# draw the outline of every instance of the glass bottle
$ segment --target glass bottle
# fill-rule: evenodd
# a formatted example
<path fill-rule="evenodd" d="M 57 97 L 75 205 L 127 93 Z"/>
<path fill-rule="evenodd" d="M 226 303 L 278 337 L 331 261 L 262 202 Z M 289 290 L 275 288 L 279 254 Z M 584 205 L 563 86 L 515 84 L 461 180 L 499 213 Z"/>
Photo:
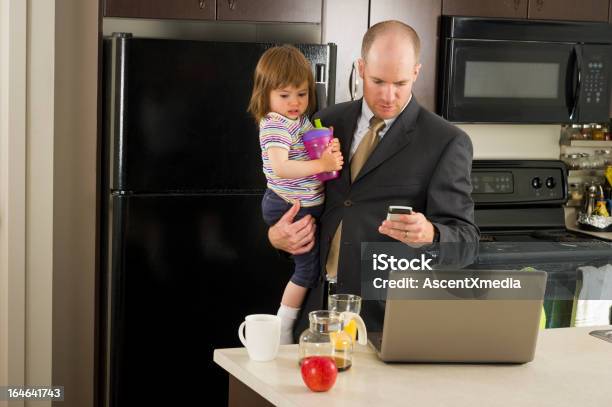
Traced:
<path fill-rule="evenodd" d="M 314 356 L 330 357 L 335 361 L 338 371 L 344 371 L 349 369 L 352 365 L 353 341 L 351 335 L 344 330 L 344 327 L 354 320 L 357 325 L 359 344 L 367 345 L 367 334 L 364 322 L 359 315 L 350 312 L 322 311 L 314 311 L 309 313 L 309 320 L 310 324 L 309 328 L 302 333 L 299 340 L 299 358 L 300 364 L 306 358 Z"/>

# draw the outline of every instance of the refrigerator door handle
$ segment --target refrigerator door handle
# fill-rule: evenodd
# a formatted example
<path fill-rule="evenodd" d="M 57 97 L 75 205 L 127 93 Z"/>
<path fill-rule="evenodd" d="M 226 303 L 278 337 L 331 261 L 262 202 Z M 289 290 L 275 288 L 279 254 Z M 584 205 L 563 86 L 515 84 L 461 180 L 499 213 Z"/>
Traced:
<path fill-rule="evenodd" d="M 315 84 L 315 88 L 317 103 L 317 111 L 326 108 L 328 104 L 327 101 L 327 97 L 326 84 L 321 82 L 316 82 Z"/>
<path fill-rule="evenodd" d="M 321 63 L 315 64 L 315 86 L 317 102 L 317 110 L 320 110 L 328 106 L 327 93 L 326 65 Z"/>
<path fill-rule="evenodd" d="M 113 33 L 111 45 L 110 66 L 106 75 L 107 91 L 107 103 L 110 108 L 107 127 L 107 134 L 104 136 L 108 139 L 110 161 L 109 166 L 109 180 L 111 189 L 122 189 L 123 183 L 124 172 L 123 152 L 120 147 L 124 145 L 124 141 L 126 134 L 127 125 L 126 121 L 127 97 L 126 93 L 128 76 L 127 71 L 128 42 L 132 37 L 132 33 Z"/>

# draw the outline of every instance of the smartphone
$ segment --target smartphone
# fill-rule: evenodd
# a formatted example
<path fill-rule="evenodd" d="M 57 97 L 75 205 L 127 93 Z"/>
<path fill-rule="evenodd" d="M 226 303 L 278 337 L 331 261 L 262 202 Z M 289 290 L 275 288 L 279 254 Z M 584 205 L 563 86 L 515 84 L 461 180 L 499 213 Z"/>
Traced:
<path fill-rule="evenodd" d="M 413 213 L 412 208 L 413 207 L 405 206 L 390 206 L 388 207 L 387 218 L 385 219 L 392 221 L 396 221 L 399 216 L 400 215 L 411 214 Z"/>

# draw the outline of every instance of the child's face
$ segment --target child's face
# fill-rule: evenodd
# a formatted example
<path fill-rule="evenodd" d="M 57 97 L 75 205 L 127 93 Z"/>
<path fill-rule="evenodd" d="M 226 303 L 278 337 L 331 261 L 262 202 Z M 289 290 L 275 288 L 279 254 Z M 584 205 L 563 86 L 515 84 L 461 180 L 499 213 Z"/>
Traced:
<path fill-rule="evenodd" d="M 307 109 L 309 101 L 307 81 L 297 87 L 291 85 L 283 88 L 272 90 L 270 94 L 270 107 L 272 111 L 294 120 L 301 116 Z"/>

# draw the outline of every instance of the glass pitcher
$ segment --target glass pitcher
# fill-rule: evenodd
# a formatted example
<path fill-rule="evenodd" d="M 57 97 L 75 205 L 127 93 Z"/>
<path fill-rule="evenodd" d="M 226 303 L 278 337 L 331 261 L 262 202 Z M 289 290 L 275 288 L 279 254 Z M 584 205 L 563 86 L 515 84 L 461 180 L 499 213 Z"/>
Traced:
<path fill-rule="evenodd" d="M 343 312 L 351 312 L 359 315 L 361 307 L 361 296 L 350 294 L 333 294 L 328 296 L 328 309 L 332 311 Z M 357 328 L 355 320 L 351 320 L 344 328 L 345 331 L 351 335 L 353 342 L 356 342 Z"/>
<path fill-rule="evenodd" d="M 309 313 L 310 327 L 301 334 L 299 342 L 299 358 L 300 364 L 306 358 L 313 356 L 323 356 L 332 358 L 335 361 L 338 371 L 344 371 L 348 369 L 352 366 L 353 340 L 350 334 L 348 334 L 343 328 L 354 320 L 356 324 L 359 336 L 359 344 L 363 345 L 367 345 L 367 333 L 365 325 L 360 316 L 351 312 L 321 311 L 314 311 Z"/>

